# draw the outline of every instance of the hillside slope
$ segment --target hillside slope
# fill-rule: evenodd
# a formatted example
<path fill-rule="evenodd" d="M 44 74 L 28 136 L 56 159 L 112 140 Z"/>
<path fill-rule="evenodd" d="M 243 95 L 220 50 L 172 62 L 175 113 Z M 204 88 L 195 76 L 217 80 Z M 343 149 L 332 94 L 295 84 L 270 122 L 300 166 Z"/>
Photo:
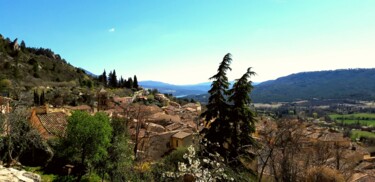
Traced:
<path fill-rule="evenodd" d="M 64 86 L 73 87 L 78 85 L 83 86 L 87 85 L 92 86 L 95 80 L 92 76 L 86 74 L 84 70 L 73 66 L 68 63 L 57 54 L 49 49 L 26 47 L 26 44 L 22 41 L 20 42 L 16 39 L 12 41 L 8 38 L 4 38 L 1 34 L 0 37 L 0 80 L 9 80 L 13 86 L 16 86 L 24 88 L 31 88 L 37 86 Z"/>
<path fill-rule="evenodd" d="M 294 74 L 284 77 L 279 78 L 275 80 L 264 82 L 256 86 L 252 93 L 253 102 L 284 102 L 309 99 L 344 99 L 367 100 L 371 100 L 375 99 L 375 69 L 347 69 L 345 70 L 324 71 L 312 72 L 306 72 Z"/>

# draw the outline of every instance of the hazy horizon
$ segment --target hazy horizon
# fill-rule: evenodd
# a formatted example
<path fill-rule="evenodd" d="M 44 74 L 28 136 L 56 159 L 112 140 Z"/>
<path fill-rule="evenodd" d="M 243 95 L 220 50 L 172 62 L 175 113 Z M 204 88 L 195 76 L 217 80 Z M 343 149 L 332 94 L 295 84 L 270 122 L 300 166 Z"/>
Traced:
<path fill-rule="evenodd" d="M 83 68 L 95 74 L 101 74 L 103 70 L 110 71 L 116 68 L 116 73 L 127 78 L 136 74 L 139 80 L 155 80 L 177 85 L 209 82 L 208 78 L 215 74 L 218 66 L 225 54 L 231 53 L 233 57 L 232 70 L 228 75 L 230 80 L 238 79 L 250 66 L 257 74 L 251 80 L 257 83 L 300 72 L 356 68 L 372 68 L 375 57 L 375 10 L 375 1 L 367 0 L 360 1 L 342 0 L 323 1 L 305 0 L 256 0 L 252 1 L 242 0 L 235 1 L 193 0 L 170 1 L 166 0 L 156 1 L 149 0 L 141 1 L 65 1 L 61 0 L 51 1 L 40 0 L 32 1 L 18 1 L 0 0 L 3 13 L 0 19 L 0 35 L 14 39 L 24 40 L 27 46 L 49 48 L 75 66 Z"/>

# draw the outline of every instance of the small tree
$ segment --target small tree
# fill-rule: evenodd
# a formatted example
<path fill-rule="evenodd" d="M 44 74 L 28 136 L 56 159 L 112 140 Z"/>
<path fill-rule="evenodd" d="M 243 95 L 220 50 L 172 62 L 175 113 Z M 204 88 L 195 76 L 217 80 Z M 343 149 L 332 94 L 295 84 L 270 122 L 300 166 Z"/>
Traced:
<path fill-rule="evenodd" d="M 39 148 L 43 147 L 42 139 L 39 134 L 36 130 L 32 128 L 28 121 L 29 116 L 27 110 L 22 108 L 18 108 L 10 113 L 4 115 L 0 114 L 0 120 L 4 127 L 6 135 L 2 141 L 5 148 L 8 161 L 8 165 L 12 165 L 13 163 L 18 162 L 19 158 L 23 155 L 26 150 L 33 148 Z"/>
<path fill-rule="evenodd" d="M 73 162 L 77 163 L 80 168 L 81 166 L 81 171 L 78 177 L 80 179 L 88 167 L 91 166 L 107 156 L 107 149 L 110 145 L 112 133 L 112 129 L 109 120 L 108 116 L 103 113 L 99 112 L 92 116 L 86 112 L 79 111 L 75 111 L 68 119 L 68 124 L 66 132 L 66 136 L 62 140 L 62 146 L 64 155 L 68 157 Z"/>

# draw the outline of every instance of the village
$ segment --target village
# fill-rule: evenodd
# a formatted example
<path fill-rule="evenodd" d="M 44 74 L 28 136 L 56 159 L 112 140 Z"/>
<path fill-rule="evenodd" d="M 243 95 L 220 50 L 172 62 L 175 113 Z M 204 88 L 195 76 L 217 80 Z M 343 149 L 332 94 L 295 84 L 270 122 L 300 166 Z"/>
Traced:
<path fill-rule="evenodd" d="M 150 93 L 148 90 L 141 89 L 135 92 L 133 96 L 123 97 L 108 94 L 106 89 L 102 88 L 97 91 L 95 107 L 85 105 L 54 107 L 47 103 L 43 105 L 29 108 L 29 123 L 35 128 L 45 141 L 63 136 L 68 123 L 67 119 L 73 111 L 83 111 L 92 114 L 99 112 L 104 112 L 110 117 L 117 117 L 131 119 L 127 125 L 131 139 L 131 143 L 137 147 L 136 155 L 140 161 L 149 162 L 158 161 L 179 147 L 186 147 L 199 144 L 199 132 L 204 128 L 203 121 L 200 117 L 202 106 L 198 103 L 189 103 L 182 105 L 170 100 L 163 94 L 157 93 L 153 97 L 165 106 L 146 105 L 141 102 L 147 100 Z M 253 136 L 261 147 L 252 151 L 258 156 L 251 164 L 251 169 L 256 171 L 267 181 L 270 176 L 283 178 L 281 172 L 285 166 L 279 165 L 285 163 L 296 170 L 296 174 L 290 174 L 289 178 L 312 173 L 321 173 L 325 170 L 335 169 L 341 173 L 340 177 L 346 181 L 375 181 L 374 174 L 375 149 L 363 146 L 360 142 L 352 141 L 341 132 L 320 125 L 313 121 L 302 121 L 291 119 L 279 122 L 268 116 L 261 115 L 257 117 L 256 130 Z M 6 114 L 12 111 L 12 99 L 5 97 L 0 97 L 0 104 L 1 113 Z M 0 179 L 7 179 L 3 175 Z"/>

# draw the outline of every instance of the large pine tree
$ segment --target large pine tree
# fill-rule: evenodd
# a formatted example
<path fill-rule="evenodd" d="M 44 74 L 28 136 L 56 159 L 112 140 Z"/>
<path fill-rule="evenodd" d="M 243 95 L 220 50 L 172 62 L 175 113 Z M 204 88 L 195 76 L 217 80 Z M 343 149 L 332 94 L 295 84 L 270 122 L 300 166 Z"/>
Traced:
<path fill-rule="evenodd" d="M 206 111 L 201 114 L 205 118 L 207 130 L 204 130 L 205 138 L 209 141 L 207 149 L 209 153 L 214 153 L 215 151 L 222 155 L 223 157 L 227 158 L 226 153 L 225 144 L 230 137 L 230 133 L 228 120 L 229 106 L 226 99 L 227 95 L 227 91 L 229 87 L 228 79 L 226 75 L 228 70 L 231 70 L 230 65 L 232 59 L 229 53 L 224 56 L 223 60 L 220 65 L 216 74 L 209 79 L 214 81 L 212 81 L 211 89 L 208 91 L 210 95 L 209 100 Z"/>
<path fill-rule="evenodd" d="M 236 80 L 233 86 L 229 91 L 230 96 L 227 100 L 232 103 L 229 116 L 229 121 L 231 126 L 231 141 L 229 144 L 229 150 L 230 156 L 235 157 L 241 156 L 243 160 L 244 158 L 251 159 L 251 154 L 248 154 L 246 149 L 254 145 L 255 142 L 250 134 L 255 132 L 255 117 L 253 113 L 250 108 L 251 100 L 249 95 L 252 89 L 251 81 L 249 80 L 251 76 L 255 75 L 255 72 L 251 71 L 249 67 L 247 71 L 240 79 Z M 238 161 L 237 159 L 233 161 Z"/>
<path fill-rule="evenodd" d="M 229 83 L 226 74 L 228 70 L 231 70 L 230 65 L 232 60 L 230 54 L 226 54 L 219 67 L 217 74 L 210 78 L 213 82 L 209 91 L 210 95 L 206 111 L 201 115 L 205 118 L 206 124 L 206 130 L 203 130 L 205 140 L 208 141 L 206 149 L 209 153 L 213 153 L 218 152 L 223 157 L 224 157 L 227 163 L 234 166 L 239 164 L 240 159 L 251 158 L 251 154 L 247 154 L 247 149 L 255 144 L 250 134 L 256 130 L 254 124 L 255 120 L 253 112 L 250 110 L 249 106 L 251 102 L 249 95 L 252 89 L 250 77 L 255 74 L 250 68 L 247 71 L 239 80 L 238 78 L 231 89 L 229 89 Z"/>

